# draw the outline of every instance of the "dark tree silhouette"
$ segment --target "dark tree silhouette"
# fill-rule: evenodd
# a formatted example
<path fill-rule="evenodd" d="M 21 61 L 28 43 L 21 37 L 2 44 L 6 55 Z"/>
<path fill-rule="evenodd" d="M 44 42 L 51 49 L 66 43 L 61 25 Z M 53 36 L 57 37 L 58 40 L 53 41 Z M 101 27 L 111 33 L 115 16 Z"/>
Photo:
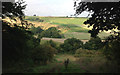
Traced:
<path fill-rule="evenodd" d="M 20 1 L 14 3 L 10 2 L 2 2 L 2 19 L 7 18 L 5 17 L 9 17 L 12 21 L 13 20 L 17 22 L 17 20 L 18 18 L 22 26 L 22 28 L 26 28 L 27 29 L 29 25 L 30 27 L 30 24 L 26 21 L 25 20 L 25 15 L 23 11 L 26 7 L 27 4 L 23 4 L 26 2 L 22 0 L 18 0 Z"/>
<path fill-rule="evenodd" d="M 22 24 L 22 27 L 17 24 L 17 23 L 12 25 L 12 21 L 10 22 L 3 20 L 2 21 L 2 53 L 3 59 L 2 59 L 4 63 L 7 63 L 7 61 L 17 60 L 15 61 L 18 62 L 16 61 L 20 59 L 21 57 L 21 60 L 23 56 L 25 59 L 28 55 L 30 50 L 29 50 L 30 48 L 28 42 L 28 41 L 32 43 L 34 43 L 35 40 L 36 43 L 32 46 L 34 46 L 39 43 L 39 39 L 37 43 L 37 39 L 36 39 L 31 35 L 29 31 L 26 30 L 26 29 L 28 25 L 27 21 L 24 20 L 25 16 L 23 10 L 25 9 L 26 5 L 23 0 L 19 0 L 19 1 L 15 3 L 7 2 L 2 2 L 2 19 L 5 19 L 7 17 L 11 19 L 9 20 L 13 20 L 17 22 L 18 18 L 19 19 L 21 24 Z M 5 65 L 7 64 L 3 64 Z"/>
<path fill-rule="evenodd" d="M 78 2 L 75 2 L 75 6 L 76 14 L 77 15 L 81 14 L 83 11 L 93 12 L 93 13 L 90 18 L 86 21 L 83 23 L 89 26 L 87 27 L 93 26 L 92 30 L 89 31 L 89 34 L 90 32 L 92 37 L 96 37 L 98 33 L 103 32 L 101 31 L 105 31 L 112 30 L 115 35 L 112 35 L 105 39 L 104 46 L 103 48 L 105 56 L 109 59 L 113 61 L 117 61 L 118 65 L 120 65 L 120 49 L 119 51 L 120 45 L 120 2 L 81 2 L 77 5 L 76 3 Z M 114 30 L 115 28 L 116 30 L 116 31 Z M 119 71 L 119 68 L 118 69 Z"/>
<path fill-rule="evenodd" d="M 12 25 L 12 21 L 10 22 L 6 21 L 2 21 L 2 48 L 3 60 L 6 60 L 2 62 L 5 62 L 12 59 L 15 60 L 20 59 L 18 58 L 24 57 L 25 53 L 24 55 L 23 51 L 25 52 L 27 52 L 27 50 L 25 51 L 23 50 L 26 49 L 28 39 L 29 41 L 31 36 L 32 35 L 28 35 L 29 33 L 27 32 L 30 32 L 25 30 L 26 27 L 23 26 L 21 27 L 16 24 L 13 25 L 15 26 L 10 26 Z M 26 24 L 28 24 L 27 21 L 24 20 L 24 15 L 23 10 L 25 9 L 26 5 L 26 3 L 24 6 L 24 1 L 20 0 L 18 0 L 20 1 L 15 3 L 7 2 L 2 2 L 2 19 L 6 18 L 6 17 L 10 18 L 10 20 L 18 21 L 16 20 L 19 19 L 22 25 L 26 25 L 27 26 Z"/>
<path fill-rule="evenodd" d="M 26 29 L 27 24 L 26 26 L 27 21 L 25 21 L 25 18 L 23 10 L 24 10 L 26 5 L 23 4 L 25 3 L 21 0 L 18 1 L 20 2 L 14 3 L 9 3 L 11 2 L 5 3 L 3 1 L 2 10 L 3 10 L 2 15 L 2 47 L 2 73 L 18 73 L 23 72 L 21 73 L 28 72 L 30 71 L 29 70 L 28 68 L 32 67 L 36 61 L 38 62 L 40 61 L 42 65 L 42 63 L 46 63 L 47 61 L 51 61 L 53 57 L 55 49 L 50 46 L 44 45 L 40 45 L 40 39 L 36 37 L 32 34 L 30 33 L 32 32 L 28 30 L 28 28 Z M 21 24 L 17 23 L 12 23 L 13 20 L 17 22 L 18 18 L 20 20 Z M 40 27 L 38 27 L 37 31 L 34 32 L 39 33 L 42 31 Z M 10 18 L 11 22 L 7 21 L 5 17 Z M 27 25 L 34 25 L 31 23 Z M 31 70 L 30 70 L 31 73 L 33 71 Z M 39 31 L 40 29 L 41 31 Z M 3 20 L 4 19 L 6 20 Z M 24 26 L 21 26 L 22 25 Z"/>
<path fill-rule="evenodd" d="M 91 32 L 91 36 L 94 37 L 100 32 L 105 30 L 106 31 L 115 29 L 120 30 L 120 2 L 80 2 L 78 6 L 76 5 L 76 1 L 75 3 L 74 7 L 75 5 L 76 15 L 82 14 L 81 13 L 84 11 L 93 12 L 92 16 L 91 14 L 92 18 L 91 16 L 86 22 L 85 20 L 84 24 L 88 24 L 88 27 L 93 26 L 92 30 L 89 31 L 90 34 Z M 120 33 L 120 31 L 114 31 L 115 34 L 119 35 Z"/>

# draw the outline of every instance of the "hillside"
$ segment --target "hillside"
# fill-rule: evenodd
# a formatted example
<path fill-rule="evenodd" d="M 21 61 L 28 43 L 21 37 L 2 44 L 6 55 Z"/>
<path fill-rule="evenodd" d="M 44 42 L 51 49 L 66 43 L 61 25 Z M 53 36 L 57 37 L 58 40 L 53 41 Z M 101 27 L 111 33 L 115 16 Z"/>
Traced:
<path fill-rule="evenodd" d="M 88 19 L 86 18 L 76 18 L 62 17 L 45 17 L 31 16 L 26 16 L 26 18 L 25 18 L 27 21 L 32 23 L 35 24 L 35 27 L 41 26 L 40 27 L 45 30 L 49 28 L 50 27 L 55 27 L 59 30 L 61 30 L 61 31 L 65 36 L 65 38 L 69 38 L 74 37 L 80 39 L 90 39 L 90 33 L 89 35 L 88 30 L 92 29 L 90 28 L 88 28 L 87 25 L 85 25 L 82 23 Z M 103 40 L 104 37 L 110 35 L 107 33 L 103 33 L 105 32 L 99 34 L 99 35 Z"/>

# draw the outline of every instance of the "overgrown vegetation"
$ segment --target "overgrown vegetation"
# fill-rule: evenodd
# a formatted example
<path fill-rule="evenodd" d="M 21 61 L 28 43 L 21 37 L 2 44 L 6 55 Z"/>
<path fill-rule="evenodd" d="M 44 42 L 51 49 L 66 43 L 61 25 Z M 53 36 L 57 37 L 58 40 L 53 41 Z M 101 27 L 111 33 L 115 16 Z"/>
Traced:
<path fill-rule="evenodd" d="M 84 48 L 90 50 L 97 50 L 101 48 L 102 48 L 102 43 L 101 38 L 97 37 L 93 38 L 95 37 L 91 37 L 91 39 L 87 42 L 84 44 Z"/>
<path fill-rule="evenodd" d="M 29 30 L 35 35 L 39 35 L 42 31 L 44 31 L 40 26 L 36 27 L 32 26 Z"/>
<path fill-rule="evenodd" d="M 106 58 L 110 60 L 111 61 L 117 61 L 118 64 L 120 64 L 120 54 L 119 50 L 120 46 L 120 36 L 117 37 L 117 39 L 116 39 L 116 35 L 112 35 L 108 37 L 107 37 L 104 43 L 103 52 L 106 56 Z M 114 40 L 111 40 L 112 39 Z"/>
<path fill-rule="evenodd" d="M 118 72 L 120 69 L 119 70 L 120 64 L 120 60 L 119 62 L 120 54 L 119 55 L 120 51 L 119 49 L 120 43 L 120 16 L 119 16 L 120 11 L 119 7 L 120 9 L 120 2 L 103 2 L 105 3 L 97 2 L 80 2 L 78 6 L 76 3 L 77 3 L 75 0 L 75 5 L 74 5 L 76 9 L 76 14 L 78 15 L 82 13 L 84 11 L 92 12 L 90 11 L 94 12 L 93 13 L 89 19 L 84 22 L 84 24 L 88 25 L 88 27 L 93 27 L 90 31 L 89 29 L 89 33 L 91 33 L 91 37 L 95 37 L 99 34 L 98 33 L 105 31 L 111 30 L 111 33 L 115 34 L 113 35 L 112 35 L 105 40 L 104 45 L 104 49 L 103 47 L 104 52 L 103 52 L 108 59 L 112 62 L 116 62 L 118 63 L 117 68 Z"/>
<path fill-rule="evenodd" d="M 75 57 L 92 57 L 93 56 L 94 57 L 98 55 L 98 57 L 101 53 L 102 55 L 102 52 L 94 50 L 90 50 L 79 48 L 81 49 L 77 49 L 75 53 Z"/>
<path fill-rule="evenodd" d="M 25 19 L 26 20 L 33 21 L 44 22 L 44 20 L 43 20 L 38 17 L 33 16 Z"/>
<path fill-rule="evenodd" d="M 25 3 L 21 0 L 20 1 L 14 4 L 15 3 L 6 2 L 1 3 L 4 5 L 2 6 L 3 10 L 2 17 L 4 18 L 8 17 L 12 20 L 15 20 L 16 22 L 16 17 L 20 19 L 21 23 L 21 26 L 14 24 L 12 26 L 12 23 L 6 21 L 2 21 L 3 26 L 2 31 L 3 34 L 2 39 L 3 42 L 2 42 L 3 54 L 2 52 L 3 57 L 2 62 L 3 60 L 3 68 L 2 66 L 3 73 L 12 73 L 29 72 L 31 68 L 32 67 L 36 65 L 40 65 L 44 63 L 45 64 L 53 59 L 54 53 L 55 55 L 55 50 L 52 46 L 48 45 L 40 45 L 40 40 L 42 39 L 38 37 L 34 37 L 34 35 L 39 33 L 43 30 L 40 27 L 36 28 L 36 30 L 33 29 L 33 33 L 34 33 L 33 35 L 32 32 L 28 30 L 26 26 L 29 25 L 26 20 L 25 22 L 24 19 L 24 13 L 21 11 L 26 8 L 24 7 L 27 6 L 22 4 Z M 10 6 L 7 6 L 8 5 Z"/>
<path fill-rule="evenodd" d="M 31 72 L 36 73 L 40 72 L 41 73 L 45 72 L 52 73 L 50 72 L 59 73 L 57 72 L 66 73 L 75 72 L 79 73 L 94 72 L 103 72 L 101 73 L 110 72 L 115 73 L 119 72 L 120 60 L 120 49 L 119 51 L 120 45 L 119 25 L 119 22 L 115 20 L 120 18 L 119 17 L 114 20 L 112 22 L 109 21 L 110 17 L 106 16 L 107 15 L 102 16 L 102 14 L 98 15 L 100 13 L 94 13 L 90 19 L 85 22 L 85 24 L 90 24 L 91 27 L 93 24 L 93 30 L 89 31 L 92 35 L 92 37 L 89 41 L 84 44 L 81 40 L 74 38 L 69 38 L 64 41 L 65 42 L 61 44 L 59 44 L 52 40 L 48 41 L 41 42 L 41 38 L 43 37 L 56 38 L 62 38 L 65 36 L 61 34 L 61 31 L 54 27 L 51 27 L 46 30 L 44 30 L 40 27 L 36 27 L 32 26 L 32 28 L 28 29 L 29 25 L 27 21 L 25 21 L 23 10 L 25 9 L 26 5 L 22 5 L 24 2 L 21 0 L 20 1 L 14 4 L 15 3 L 3 3 L 2 9 L 3 9 L 2 17 L 3 19 L 7 17 L 8 17 L 12 20 L 17 21 L 16 17 L 20 20 L 20 24 L 19 25 L 10 23 L 6 21 L 2 21 L 3 26 L 2 31 L 3 34 L 2 39 L 2 44 L 3 52 L 2 50 L 3 60 L 3 73 L 31 73 Z M 33 16 L 35 17 L 28 17 L 26 20 L 42 22 L 50 22 L 50 24 L 57 24 L 61 26 L 61 27 L 65 27 L 68 28 L 68 33 L 74 32 L 75 33 L 81 32 L 85 33 L 89 30 L 88 29 L 82 28 L 82 26 L 78 24 L 81 24 L 83 20 L 87 20 L 86 19 L 82 19 L 81 23 L 77 22 L 80 21 L 77 17 L 74 21 L 71 20 L 75 18 L 68 19 L 64 18 L 55 18 L 53 17 L 51 23 L 49 18 L 44 17 L 42 18 L 37 17 Z M 106 30 L 110 29 L 111 30 L 117 27 L 118 31 L 119 32 L 113 33 L 116 35 L 112 35 L 106 38 L 104 42 L 102 42 L 100 38 L 96 36 L 99 32 L 101 30 Z M 111 8 L 117 9 L 113 6 L 107 7 L 105 4 L 105 7 L 101 7 L 101 4 L 97 3 L 100 5 L 98 5 L 99 9 L 103 10 L 104 15 L 104 9 L 106 12 L 110 12 L 114 11 Z M 97 8 L 91 5 L 91 3 L 81 3 L 81 6 L 84 5 L 89 7 L 86 8 L 89 8 L 89 12 L 90 10 L 97 11 L 95 10 L 90 8 L 92 7 L 96 9 Z M 70 61 L 67 71 L 64 67 L 64 60 L 70 58 Z M 83 10 L 78 10 L 79 8 L 77 9 L 77 14 L 81 13 Z M 104 18 L 104 24 L 101 20 L 101 15 L 103 19 Z M 88 9 L 84 8 L 82 9 L 86 10 L 88 10 Z M 119 15 L 117 14 L 111 14 L 114 15 Z M 108 25 L 106 27 L 106 24 L 110 24 Z M 96 7 L 96 3 L 95 4 L 93 3 Z M 108 18 L 108 20 L 105 18 L 104 17 Z M 119 11 L 115 12 L 118 13 Z M 109 5 L 111 4 L 106 4 Z M 118 9 L 119 5 L 117 8 Z M 96 17 L 94 16 L 97 15 Z M 99 20 L 99 25 L 98 23 Z"/>
<path fill-rule="evenodd" d="M 45 45 L 36 46 L 38 47 L 34 48 L 33 52 L 32 50 L 32 55 L 31 56 L 33 60 L 35 63 L 36 64 L 40 65 L 39 64 L 41 63 L 44 64 L 48 64 L 46 63 L 52 61 L 54 55 L 56 51 L 56 49 L 47 44 L 43 44 Z"/>
<path fill-rule="evenodd" d="M 60 45 L 60 46 L 64 52 L 69 52 L 74 53 L 76 49 L 81 48 L 82 48 L 83 44 L 83 42 L 78 39 L 74 38 L 68 38 L 70 39 L 66 39 L 63 44 Z"/>
<path fill-rule="evenodd" d="M 33 21 L 27 20 L 35 24 L 37 26 L 35 27 L 40 26 L 46 29 L 47 28 L 51 27 L 55 27 L 59 30 L 60 30 L 63 35 L 64 33 L 64 37 L 67 38 L 72 38 L 73 37 L 79 39 L 90 39 L 90 33 L 89 35 L 88 30 L 92 29 L 91 28 L 87 28 L 87 25 L 84 25 L 83 22 L 89 18 L 73 17 L 75 18 L 71 17 L 67 17 L 69 18 L 63 17 L 45 17 L 31 16 L 26 16 L 26 19 L 33 18 L 38 18 L 44 20 L 44 22 Z M 109 36 L 111 34 L 107 33 L 104 32 L 98 35 L 101 39 L 104 39 L 105 36 Z"/>
<path fill-rule="evenodd" d="M 54 27 L 50 27 L 52 28 L 49 28 L 41 33 L 40 36 L 43 37 L 56 38 L 63 38 L 65 36 L 61 34 L 60 35 L 60 30 L 58 30 Z"/>

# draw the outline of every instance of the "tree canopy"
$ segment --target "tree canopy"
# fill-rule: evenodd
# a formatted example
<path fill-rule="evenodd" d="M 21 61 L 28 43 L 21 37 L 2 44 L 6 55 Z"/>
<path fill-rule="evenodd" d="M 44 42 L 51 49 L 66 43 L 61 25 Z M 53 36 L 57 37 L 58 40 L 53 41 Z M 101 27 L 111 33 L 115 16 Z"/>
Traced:
<path fill-rule="evenodd" d="M 54 27 L 51 27 L 41 33 L 40 36 L 44 37 L 55 38 L 60 38 L 64 37 L 64 36 L 60 34 L 60 30 L 58 30 Z"/>
<path fill-rule="evenodd" d="M 29 25 L 25 19 L 24 13 L 23 11 L 25 8 L 24 2 L 22 0 L 18 0 L 20 1 L 15 3 L 7 2 L 3 2 L 2 11 L 3 9 L 2 16 L 2 57 L 3 57 L 2 61 L 3 63 L 2 73 L 12 73 L 20 71 L 18 72 L 20 73 L 22 69 L 23 73 L 26 68 L 27 71 L 27 67 L 29 67 L 33 66 L 36 61 L 38 62 L 45 63 L 48 61 L 52 60 L 54 54 L 54 50 L 56 50 L 50 46 L 45 45 L 43 46 L 40 45 L 40 38 L 35 37 L 32 33 L 31 35 L 31 31 L 27 30 L 29 29 L 25 27 L 28 25 Z M 35 33 L 39 33 L 43 30 L 39 27 L 37 29 L 36 27 Z M 7 20 L 6 19 L 6 17 L 10 19 L 12 21 L 10 22 Z M 20 24 L 17 23 L 17 21 L 19 18 Z M 12 23 L 14 19 L 15 22 L 16 20 L 16 23 Z M 17 69 L 18 71 L 14 71 Z M 29 24 L 32 25 L 32 24 L 33 23 Z M 10 69 L 13 68 L 15 69 Z M 3 20 L 4 18 L 5 20 Z"/>
<path fill-rule="evenodd" d="M 13 27 L 11 27 L 12 23 L 13 22 L 10 22 L 2 20 L 2 42 L 3 46 L 2 44 L 3 50 L 2 48 L 3 52 L 3 63 L 4 61 L 13 60 L 18 60 L 23 57 L 25 58 L 25 57 L 29 55 L 26 55 L 30 53 L 29 52 L 28 50 L 32 47 L 29 46 L 31 45 L 27 43 L 29 42 L 33 43 L 35 44 L 31 46 L 35 47 L 36 44 L 39 44 L 39 40 L 36 39 L 30 34 L 29 33 L 25 28 L 25 27 L 18 26 L 17 22 L 16 25 L 15 23 Z M 2 5 L 2 19 L 3 19 L 7 17 L 11 19 L 10 20 L 18 21 L 15 19 L 17 18 L 18 20 L 19 18 L 22 25 L 24 21 L 25 23 L 23 9 L 24 10 L 26 6 L 26 3 L 24 6 L 24 2 L 22 0 L 18 0 L 20 1 L 15 3 L 7 2 L 3 2 Z M 35 41 L 36 43 L 33 42 Z M 27 24 L 23 24 L 25 25 Z"/>
<path fill-rule="evenodd" d="M 84 48 L 90 50 L 97 50 L 101 48 L 102 48 L 102 43 L 101 39 L 97 36 L 96 38 L 92 37 L 91 38 L 89 41 L 84 44 Z"/>
<path fill-rule="evenodd" d="M 33 34 L 39 34 L 43 31 L 44 31 L 40 26 L 36 27 L 32 26 L 30 30 Z"/>
<path fill-rule="evenodd" d="M 26 2 L 22 0 L 18 0 L 20 1 L 14 3 L 10 2 L 2 2 L 2 19 L 6 18 L 6 17 L 10 18 L 10 21 L 13 20 L 17 22 L 19 19 L 20 23 L 19 25 L 22 25 L 21 29 L 22 28 L 26 28 L 27 29 L 29 25 L 33 25 L 31 24 L 30 24 L 26 21 L 25 20 L 25 15 L 23 10 L 26 8 L 27 4 L 24 3 Z M 17 25 L 18 27 L 18 24 L 13 24 L 16 26 Z"/>
<path fill-rule="evenodd" d="M 63 44 L 60 45 L 61 48 L 66 52 L 73 52 L 74 53 L 76 49 L 81 48 L 82 48 L 83 44 L 84 43 L 80 40 L 75 38 L 69 38 L 65 40 Z"/>
<path fill-rule="evenodd" d="M 76 14 L 78 15 L 82 13 L 84 11 L 92 12 L 92 14 L 90 18 L 86 21 L 83 23 L 89 26 L 88 27 L 92 26 L 93 27 L 92 30 L 89 31 L 89 34 L 90 32 L 92 37 L 96 37 L 98 33 L 103 32 L 101 31 L 105 31 L 112 30 L 115 35 L 112 35 L 106 38 L 104 43 L 102 44 L 104 45 L 103 50 L 104 50 L 103 52 L 107 58 L 110 58 L 108 59 L 115 61 L 113 60 L 117 61 L 118 64 L 120 64 L 120 59 L 119 61 L 120 53 L 119 47 L 120 43 L 120 2 L 81 2 L 77 5 L 75 1 L 75 6 Z"/>
<path fill-rule="evenodd" d="M 78 3 L 78 6 L 76 3 L 75 1 L 75 6 L 76 14 L 78 15 L 82 13 L 84 11 L 92 12 L 93 13 L 90 18 L 86 21 L 83 23 L 88 25 L 88 27 L 93 26 L 92 30 L 89 31 L 90 34 L 91 32 L 91 36 L 94 37 L 100 32 L 106 30 L 104 31 L 113 30 L 114 32 L 117 36 L 118 35 L 120 34 L 120 13 L 119 15 L 120 11 L 120 2 L 82 2 Z M 117 31 L 114 30 L 115 28 Z"/>

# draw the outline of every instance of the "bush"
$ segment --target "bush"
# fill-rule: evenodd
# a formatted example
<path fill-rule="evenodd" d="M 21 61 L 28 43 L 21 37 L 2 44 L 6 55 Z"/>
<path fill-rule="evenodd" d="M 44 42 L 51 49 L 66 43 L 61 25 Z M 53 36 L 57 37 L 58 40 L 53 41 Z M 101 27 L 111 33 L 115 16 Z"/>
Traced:
<path fill-rule="evenodd" d="M 38 38 L 36 38 L 26 30 L 22 28 L 17 26 L 13 27 L 10 27 L 7 23 L 3 22 L 2 25 L 3 23 L 3 27 L 2 31 L 3 29 L 2 34 L 3 32 L 2 38 L 3 36 L 2 41 L 2 50 L 3 62 L 3 64 L 4 62 L 3 67 L 6 67 L 6 65 L 9 65 L 9 67 L 15 67 L 11 64 L 16 64 L 22 62 L 26 63 L 25 59 L 26 61 L 26 59 L 31 60 L 31 51 L 35 49 L 33 48 L 36 48 L 40 43 L 40 39 Z"/>
<path fill-rule="evenodd" d="M 103 52 L 108 60 L 112 61 L 116 61 L 119 65 L 120 63 L 120 36 L 118 36 L 118 38 L 113 38 L 117 36 L 110 35 L 112 36 L 107 37 L 104 43 Z M 112 40 L 111 41 L 111 39 L 112 39 Z"/>
<path fill-rule="evenodd" d="M 48 43 L 47 44 L 51 46 L 52 47 L 56 48 L 56 43 L 51 40 L 46 42 Z"/>
<path fill-rule="evenodd" d="M 32 52 L 32 55 L 31 56 L 35 63 L 40 63 L 40 62 L 44 64 L 48 63 L 47 62 L 47 61 L 51 61 L 52 60 L 55 53 L 56 49 L 52 47 L 49 45 L 39 45 L 41 46 L 37 46 Z"/>
<path fill-rule="evenodd" d="M 58 53 L 59 47 L 57 43 L 51 40 L 48 41 L 44 44 L 49 45 L 57 50 L 54 51 L 56 52 L 54 53 Z"/>
<path fill-rule="evenodd" d="M 94 56 L 99 54 L 101 53 L 94 50 L 88 50 L 80 48 L 81 49 L 77 49 L 75 53 L 75 57 L 82 57 L 80 56 L 85 57 L 89 57 Z"/>
<path fill-rule="evenodd" d="M 94 38 L 92 37 L 89 41 L 84 44 L 84 48 L 90 50 L 97 50 L 101 48 L 102 48 L 102 42 L 100 38 L 98 37 Z"/>
<path fill-rule="evenodd" d="M 25 31 L 27 30 L 21 29 L 18 27 L 10 27 L 7 23 L 3 22 L 3 32 L 2 30 L 3 35 L 2 38 L 3 36 L 2 41 L 3 55 L 4 58 L 2 59 L 5 61 L 13 61 L 11 60 L 18 61 L 20 59 L 24 58 L 22 57 L 26 58 L 27 56 L 27 52 L 29 52 L 28 43 L 27 45 L 28 40 L 32 39 L 30 37 L 32 36 L 30 34 Z"/>
<path fill-rule="evenodd" d="M 36 27 L 32 27 L 30 30 L 32 33 L 36 35 L 36 34 L 40 34 L 43 30 L 44 31 L 40 26 Z"/>
<path fill-rule="evenodd" d="M 26 20 L 33 21 L 43 22 L 45 21 L 37 17 L 32 16 L 34 17 L 30 17 L 26 18 Z"/>
<path fill-rule="evenodd" d="M 83 44 L 83 42 L 78 39 L 74 38 L 68 38 L 70 39 L 66 39 L 63 44 L 60 45 L 61 48 L 66 52 L 70 52 L 74 53 L 76 49 L 81 48 L 82 48 Z"/>
<path fill-rule="evenodd" d="M 62 38 L 64 36 L 62 35 L 61 35 L 59 30 L 58 30 L 54 27 L 50 27 L 52 28 L 49 28 L 41 33 L 40 36 L 44 37 L 55 38 Z"/>

